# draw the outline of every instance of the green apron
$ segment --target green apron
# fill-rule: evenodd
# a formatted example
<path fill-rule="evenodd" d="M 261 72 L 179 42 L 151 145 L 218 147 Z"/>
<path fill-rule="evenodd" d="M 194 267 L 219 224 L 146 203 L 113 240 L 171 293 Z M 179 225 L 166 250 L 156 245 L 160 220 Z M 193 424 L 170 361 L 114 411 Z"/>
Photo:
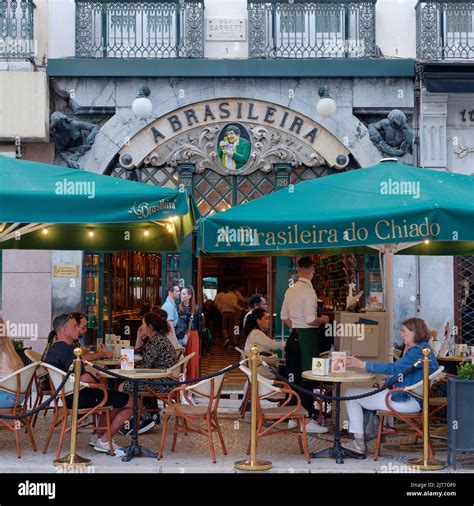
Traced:
<path fill-rule="evenodd" d="M 301 363 L 301 368 L 302 372 L 312 369 L 312 358 L 319 357 L 320 349 L 318 327 L 314 327 L 310 328 L 297 328 L 298 336 L 300 351 Z"/>

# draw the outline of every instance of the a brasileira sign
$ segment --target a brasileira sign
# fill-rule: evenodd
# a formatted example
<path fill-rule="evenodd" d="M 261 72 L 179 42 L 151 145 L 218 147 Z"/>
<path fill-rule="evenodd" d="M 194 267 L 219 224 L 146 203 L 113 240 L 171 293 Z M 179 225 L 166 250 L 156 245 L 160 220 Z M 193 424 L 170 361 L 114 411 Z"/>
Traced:
<path fill-rule="evenodd" d="M 440 235 L 441 229 L 440 224 L 430 221 L 427 216 L 418 222 L 409 222 L 405 219 L 398 221 L 394 219 L 381 219 L 375 222 L 371 227 L 359 226 L 353 220 L 350 226 L 343 229 L 318 227 L 314 225 L 307 227 L 297 224 L 281 227 L 276 226 L 271 230 L 262 231 L 256 228 L 243 226 L 236 228 L 225 226 L 221 227 L 216 230 L 215 248 L 227 248 L 249 246 L 264 250 L 270 248 L 278 247 L 283 249 L 290 246 L 294 248 L 298 246 L 304 248 L 309 246 L 320 247 L 355 245 L 361 245 L 371 239 L 375 243 L 381 240 L 386 241 L 404 241 L 408 240 L 419 241 L 429 238 L 435 239 Z"/>
<path fill-rule="evenodd" d="M 170 162 L 163 153 L 179 151 L 184 145 L 187 157 L 204 160 L 209 159 L 211 169 L 216 160 L 229 170 L 237 170 L 247 166 L 259 156 L 264 159 L 265 151 L 270 152 L 280 149 L 282 159 L 292 160 L 304 164 L 324 160 L 331 166 L 344 166 L 349 153 L 347 147 L 329 131 L 309 117 L 280 105 L 259 100 L 235 98 L 223 98 L 194 103 L 164 115 L 148 125 L 120 150 L 120 159 L 123 166 L 136 166 L 152 153 L 161 161 Z M 279 161 L 272 158 L 270 162 Z"/>
<path fill-rule="evenodd" d="M 276 126 L 313 144 L 320 129 L 313 124 L 306 123 L 304 118 L 296 113 L 279 107 L 254 101 L 232 100 L 219 100 L 201 104 L 183 109 L 165 117 L 174 134 L 185 128 L 207 124 L 211 121 L 222 120 L 229 122 L 256 122 Z M 160 139 L 166 139 L 165 135 L 153 125 L 150 129 L 156 143 Z"/>

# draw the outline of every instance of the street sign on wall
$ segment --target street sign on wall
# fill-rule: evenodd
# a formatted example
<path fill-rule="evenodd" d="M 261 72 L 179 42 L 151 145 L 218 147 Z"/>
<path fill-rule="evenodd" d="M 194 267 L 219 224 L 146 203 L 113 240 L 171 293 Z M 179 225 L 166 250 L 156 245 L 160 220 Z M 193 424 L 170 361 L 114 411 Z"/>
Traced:
<path fill-rule="evenodd" d="M 246 41 L 246 24 L 244 18 L 208 18 L 206 21 L 206 41 Z"/>

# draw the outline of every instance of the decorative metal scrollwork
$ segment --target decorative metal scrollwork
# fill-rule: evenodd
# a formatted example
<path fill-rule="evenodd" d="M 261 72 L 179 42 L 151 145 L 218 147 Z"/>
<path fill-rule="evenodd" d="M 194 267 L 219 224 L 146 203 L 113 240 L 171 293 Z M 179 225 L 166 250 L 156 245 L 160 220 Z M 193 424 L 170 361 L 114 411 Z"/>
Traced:
<path fill-rule="evenodd" d="M 223 166 L 217 152 L 218 137 L 223 125 L 219 124 L 201 129 L 195 129 L 174 137 L 144 158 L 144 163 L 156 166 L 166 165 L 176 167 L 178 163 L 194 163 L 198 174 L 206 169 L 210 169 L 222 175 L 247 175 L 259 170 L 266 172 L 271 170 L 274 163 L 286 163 L 292 166 L 304 165 L 308 167 L 316 167 L 326 163 L 323 157 L 304 143 L 275 129 L 251 124 L 245 125 L 251 138 L 252 148 L 248 162 L 240 169 L 228 169 Z"/>

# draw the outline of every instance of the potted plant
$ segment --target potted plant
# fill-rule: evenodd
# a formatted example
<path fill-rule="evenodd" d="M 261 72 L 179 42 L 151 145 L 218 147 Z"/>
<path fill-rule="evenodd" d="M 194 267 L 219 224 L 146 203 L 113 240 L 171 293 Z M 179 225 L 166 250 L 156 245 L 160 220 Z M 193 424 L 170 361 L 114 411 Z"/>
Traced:
<path fill-rule="evenodd" d="M 474 365 L 470 362 L 464 362 L 458 369 L 458 377 L 449 377 L 448 382 L 448 467 L 450 464 L 451 451 L 453 451 L 453 466 L 456 470 L 456 457 L 458 451 L 465 452 L 474 452 Z"/>
<path fill-rule="evenodd" d="M 16 352 L 20 357 L 24 364 L 26 365 L 30 363 L 29 359 L 26 356 L 24 352 L 25 348 L 23 340 L 17 339 L 11 339 L 11 343 L 12 343 Z"/>

